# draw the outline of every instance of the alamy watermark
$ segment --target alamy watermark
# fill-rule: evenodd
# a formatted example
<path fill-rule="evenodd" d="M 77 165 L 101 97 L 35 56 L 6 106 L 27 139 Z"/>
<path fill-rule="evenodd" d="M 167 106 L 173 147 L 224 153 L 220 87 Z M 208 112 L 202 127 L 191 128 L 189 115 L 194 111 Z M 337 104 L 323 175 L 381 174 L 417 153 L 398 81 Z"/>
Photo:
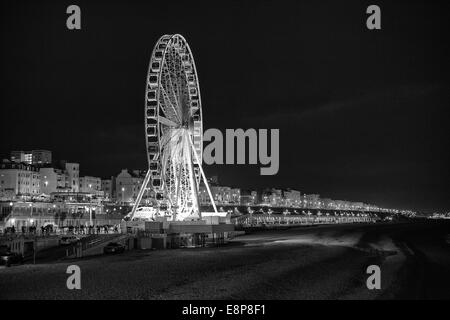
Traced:
<path fill-rule="evenodd" d="M 373 290 L 375 289 L 380 290 L 381 288 L 381 271 L 379 266 L 377 265 L 371 265 L 367 267 L 366 272 L 366 273 L 371 275 L 366 279 L 366 285 L 369 290 Z"/>
<path fill-rule="evenodd" d="M 81 288 L 81 270 L 79 266 L 77 265 L 71 265 L 67 267 L 66 273 L 71 275 L 67 278 L 66 285 L 69 290 L 73 290 L 75 289 L 80 290 Z"/>
<path fill-rule="evenodd" d="M 205 131 L 203 135 L 204 142 L 211 142 L 204 147 L 203 154 L 203 159 L 204 163 L 209 165 L 214 164 L 260 164 L 266 167 L 260 168 L 260 175 L 276 175 L 279 169 L 279 129 L 270 129 L 270 154 L 268 143 L 268 129 L 248 129 L 245 131 L 242 129 L 225 129 L 225 149 L 224 146 L 224 137 L 222 133 L 219 129 L 211 128 Z M 246 152 L 246 146 L 248 146 L 248 152 Z M 226 153 L 224 158 L 224 148 Z"/>

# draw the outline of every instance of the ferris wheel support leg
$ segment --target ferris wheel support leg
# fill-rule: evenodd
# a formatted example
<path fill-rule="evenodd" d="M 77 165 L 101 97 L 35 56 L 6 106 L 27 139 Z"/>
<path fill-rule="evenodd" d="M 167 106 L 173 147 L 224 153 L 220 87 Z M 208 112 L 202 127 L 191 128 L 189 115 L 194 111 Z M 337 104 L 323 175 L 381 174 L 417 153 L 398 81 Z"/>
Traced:
<path fill-rule="evenodd" d="M 139 205 L 141 201 L 147 185 L 150 179 L 151 175 L 151 171 L 149 169 L 146 174 L 145 178 L 139 192 L 134 205 L 133 206 L 130 216 L 130 219 L 132 219 L 135 213 L 135 212 Z"/>
<path fill-rule="evenodd" d="M 195 206 L 197 207 L 199 217 L 201 220 L 201 213 L 199 200 L 198 196 L 197 183 L 194 174 L 194 167 L 193 162 L 191 158 L 191 156 L 188 152 L 189 158 L 188 160 L 190 165 L 189 174 L 191 182 L 192 188 L 193 197 L 195 202 Z M 188 133 L 186 137 L 188 141 L 187 147 L 188 150 L 190 150 L 189 145 L 190 147 L 190 138 Z M 195 155 L 195 150 L 194 153 Z"/>
<path fill-rule="evenodd" d="M 200 162 L 196 151 L 191 140 L 191 138 L 189 138 L 189 142 L 196 160 L 199 166 L 200 171 L 204 182 L 207 189 L 208 194 L 211 202 L 213 206 L 215 214 L 216 213 L 218 213 L 212 194 L 210 190 L 209 185 L 208 183 L 202 167 L 201 162 Z"/>

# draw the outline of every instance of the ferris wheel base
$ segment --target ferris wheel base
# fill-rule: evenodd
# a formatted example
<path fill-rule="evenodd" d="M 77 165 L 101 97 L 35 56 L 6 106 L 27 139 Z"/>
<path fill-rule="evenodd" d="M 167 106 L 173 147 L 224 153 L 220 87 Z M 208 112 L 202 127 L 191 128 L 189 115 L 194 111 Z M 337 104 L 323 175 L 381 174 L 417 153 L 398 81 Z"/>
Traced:
<path fill-rule="evenodd" d="M 170 223 L 169 230 L 168 228 L 168 233 L 177 234 L 216 234 L 228 232 L 234 232 L 234 224 L 228 223 L 224 223 L 210 224 L 205 220 L 199 220 L 197 221 L 188 221 L 176 222 Z"/>
<path fill-rule="evenodd" d="M 136 220 L 132 221 L 122 221 L 121 227 L 122 233 L 135 233 L 144 232 L 154 234 L 209 234 L 229 232 L 234 231 L 234 224 L 230 223 L 229 218 L 216 215 L 205 215 L 202 219 L 179 221 L 168 221 L 164 219 L 159 219 L 155 221 Z"/>

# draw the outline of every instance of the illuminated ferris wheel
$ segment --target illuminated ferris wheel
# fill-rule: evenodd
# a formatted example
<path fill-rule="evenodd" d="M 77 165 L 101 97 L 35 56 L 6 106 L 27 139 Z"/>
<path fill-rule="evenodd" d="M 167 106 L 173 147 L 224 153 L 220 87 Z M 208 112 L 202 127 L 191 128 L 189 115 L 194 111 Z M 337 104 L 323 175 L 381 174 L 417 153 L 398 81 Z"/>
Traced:
<path fill-rule="evenodd" d="M 171 216 L 173 220 L 183 220 L 189 217 L 201 217 L 198 191 L 202 177 L 212 201 L 212 197 L 202 167 L 203 129 L 200 91 L 197 73 L 191 50 L 183 35 L 163 35 L 156 44 L 153 50 L 149 65 L 147 77 L 145 103 L 145 132 L 148 166 L 148 171 L 130 216 L 133 218 L 146 190 L 153 190 L 156 197 L 157 206 L 166 208 L 165 213 Z M 213 200 L 212 204 L 216 212 Z"/>

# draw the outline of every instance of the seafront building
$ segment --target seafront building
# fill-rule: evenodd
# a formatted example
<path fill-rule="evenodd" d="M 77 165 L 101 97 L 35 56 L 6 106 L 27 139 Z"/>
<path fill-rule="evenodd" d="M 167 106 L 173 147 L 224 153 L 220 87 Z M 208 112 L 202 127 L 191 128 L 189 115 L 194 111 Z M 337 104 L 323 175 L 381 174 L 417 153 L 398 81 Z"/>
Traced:
<path fill-rule="evenodd" d="M 12 151 L 10 154 L 10 160 L 13 162 L 19 163 L 23 163 L 37 165 L 41 165 L 48 164 L 52 162 L 52 152 L 48 150 L 33 150 L 31 151 Z"/>
<path fill-rule="evenodd" d="M 6 199 L 15 197 L 17 195 L 32 197 L 40 194 L 40 176 L 39 169 L 33 165 L 25 163 L 18 163 L 9 161 L 5 161 L 0 164 L 0 199 Z"/>
<path fill-rule="evenodd" d="M 115 186 L 116 194 L 115 199 L 122 204 L 129 204 L 133 203 L 136 199 L 139 192 L 141 186 L 144 180 L 146 172 L 141 170 L 133 170 L 123 169 L 117 176 L 115 180 Z"/>
<path fill-rule="evenodd" d="M 50 224 L 55 227 L 107 224 L 118 224 L 124 215 L 128 213 L 135 202 L 146 173 L 142 170 L 122 169 L 117 175 L 104 179 L 96 176 L 80 176 L 80 163 L 65 161 L 52 161 L 51 151 L 41 150 L 13 151 L 10 158 L 1 162 L 0 167 L 0 229 L 13 226 L 17 228 L 34 226 L 41 227 Z M 324 198 L 317 194 L 308 194 L 294 189 L 268 188 L 260 190 L 243 189 L 219 184 L 218 176 L 209 178 L 210 190 L 215 203 L 221 209 L 236 213 L 250 211 L 244 208 L 257 207 L 265 208 L 262 212 L 295 212 L 307 213 L 309 209 L 318 212 L 322 210 L 398 213 L 398 210 L 382 208 L 369 204 Z M 210 206 L 210 199 L 205 186 L 201 184 L 198 191 L 199 203 L 203 206 Z M 145 196 L 150 198 L 154 195 L 150 193 Z"/>

